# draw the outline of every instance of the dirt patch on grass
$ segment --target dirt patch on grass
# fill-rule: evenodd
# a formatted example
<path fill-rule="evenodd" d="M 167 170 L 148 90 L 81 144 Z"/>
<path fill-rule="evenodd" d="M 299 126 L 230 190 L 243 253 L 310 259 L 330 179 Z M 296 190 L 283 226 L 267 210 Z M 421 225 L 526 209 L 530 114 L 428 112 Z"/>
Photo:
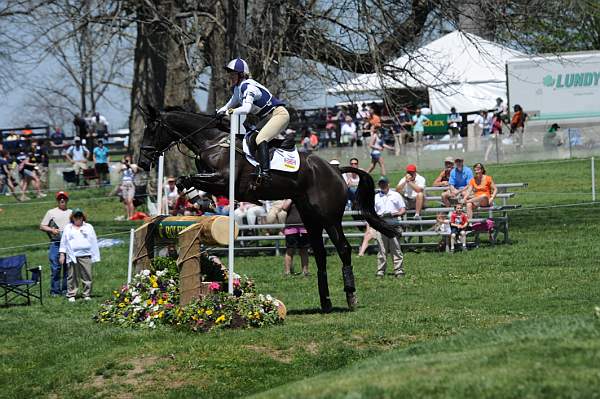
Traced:
<path fill-rule="evenodd" d="M 317 355 L 319 352 L 319 345 L 315 342 L 313 342 L 311 341 L 304 346 L 305 351 L 310 354 L 313 355 Z"/>
<path fill-rule="evenodd" d="M 280 350 L 262 346 L 252 345 L 245 345 L 244 348 L 264 355 L 276 361 L 287 364 L 291 363 L 293 359 L 292 353 L 292 349 L 284 350 Z"/>

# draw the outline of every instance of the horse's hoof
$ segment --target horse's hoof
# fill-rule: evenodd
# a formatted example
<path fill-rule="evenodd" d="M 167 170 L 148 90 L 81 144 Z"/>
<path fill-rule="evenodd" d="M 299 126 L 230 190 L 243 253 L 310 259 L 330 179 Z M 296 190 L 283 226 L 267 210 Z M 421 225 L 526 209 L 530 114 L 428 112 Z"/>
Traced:
<path fill-rule="evenodd" d="M 349 311 L 354 311 L 356 308 L 358 303 L 356 295 L 353 293 L 346 293 L 346 296 L 348 307 L 351 310 Z"/>
<path fill-rule="evenodd" d="M 330 299 L 327 299 L 321 303 L 322 312 L 325 313 L 331 313 L 331 312 L 333 308 Z"/>

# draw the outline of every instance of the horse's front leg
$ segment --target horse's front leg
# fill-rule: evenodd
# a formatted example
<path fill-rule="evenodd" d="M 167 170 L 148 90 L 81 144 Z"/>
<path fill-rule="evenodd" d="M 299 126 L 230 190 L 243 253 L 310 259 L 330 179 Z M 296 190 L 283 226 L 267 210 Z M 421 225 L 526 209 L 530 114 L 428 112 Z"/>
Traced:
<path fill-rule="evenodd" d="M 190 202 L 200 205 L 201 209 L 203 209 L 207 207 L 206 199 L 203 199 L 200 195 L 199 190 L 215 195 L 221 195 L 226 193 L 225 189 L 226 185 L 223 177 L 215 173 L 208 174 L 198 174 L 178 177 L 176 184 L 179 191 L 185 193 Z"/>

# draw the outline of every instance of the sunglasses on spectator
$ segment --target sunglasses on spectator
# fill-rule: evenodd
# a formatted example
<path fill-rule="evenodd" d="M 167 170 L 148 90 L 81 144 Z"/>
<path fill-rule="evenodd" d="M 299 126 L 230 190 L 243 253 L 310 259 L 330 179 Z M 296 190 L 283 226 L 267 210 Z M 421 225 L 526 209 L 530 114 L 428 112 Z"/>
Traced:
<path fill-rule="evenodd" d="M 357 165 L 359 164 L 355 162 L 351 162 L 350 165 Z"/>

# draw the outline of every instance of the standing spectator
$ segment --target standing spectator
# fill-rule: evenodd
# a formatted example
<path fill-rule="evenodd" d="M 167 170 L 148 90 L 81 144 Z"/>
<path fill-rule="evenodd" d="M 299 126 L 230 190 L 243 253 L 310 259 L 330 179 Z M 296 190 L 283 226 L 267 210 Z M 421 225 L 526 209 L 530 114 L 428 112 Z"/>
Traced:
<path fill-rule="evenodd" d="M 448 189 L 442 193 L 442 201 L 446 207 L 450 207 L 451 205 L 463 200 L 465 191 L 467 190 L 469 182 L 473 177 L 473 172 L 469 167 L 464 165 L 464 160 L 460 157 L 456 157 L 454 168 L 452 169 L 448 183 Z"/>
<path fill-rule="evenodd" d="M 458 112 L 457 114 L 456 108 L 452 107 L 448 116 L 447 120 L 449 131 L 449 150 L 458 149 L 458 139 L 460 132 L 460 126 L 462 122 L 462 118 Z"/>
<path fill-rule="evenodd" d="M 492 206 L 497 193 L 497 188 L 491 176 L 486 175 L 485 167 L 480 163 L 476 163 L 473 168 L 475 173 L 474 177 L 470 179 L 469 184 L 464 196 L 467 208 L 467 216 L 470 221 L 473 216 L 473 211 L 480 206 L 486 207 L 487 206 Z"/>
<path fill-rule="evenodd" d="M 420 213 L 424 206 L 425 200 L 425 196 L 426 178 L 417 173 L 416 165 L 410 163 L 406 168 L 406 174 L 399 182 L 396 188 L 396 191 L 401 194 L 405 203 L 408 205 L 408 209 L 414 209 L 415 211 L 414 219 L 418 220 L 421 219 Z"/>
<path fill-rule="evenodd" d="M 500 149 L 501 140 L 499 136 L 502 134 L 502 125 L 503 121 L 500 113 L 496 113 L 492 119 L 491 130 L 491 135 L 488 141 L 488 145 L 486 149 L 484 157 L 484 161 L 488 162 L 487 161 L 492 150 L 496 146 L 499 153 Z"/>
<path fill-rule="evenodd" d="M 371 116 L 366 104 L 367 103 L 362 103 L 361 108 L 361 109 L 357 111 L 356 118 L 356 119 L 359 124 L 360 129 L 363 130 L 367 128 L 368 122 Z"/>
<path fill-rule="evenodd" d="M 167 180 L 167 184 L 165 188 L 165 198 L 167 207 L 166 211 L 173 208 L 177 199 L 179 195 L 178 189 L 176 185 L 176 181 L 175 177 L 169 177 Z"/>
<path fill-rule="evenodd" d="M 62 234 L 65 228 L 69 223 L 72 211 L 67 208 L 69 198 L 68 193 L 64 191 L 60 191 L 55 194 L 58 206 L 47 211 L 40 223 L 40 230 L 47 233 L 50 240 L 48 255 L 51 272 L 51 285 L 50 292 L 52 296 L 64 295 L 67 291 L 67 265 L 59 260 L 59 250 Z"/>
<path fill-rule="evenodd" d="M 417 109 L 416 114 L 412 116 L 413 128 L 414 140 L 417 147 L 419 147 L 423 139 L 424 129 L 424 123 L 429 120 L 424 114 L 423 116 L 421 109 Z"/>
<path fill-rule="evenodd" d="M 64 142 L 65 136 L 61 128 L 56 126 L 50 136 L 50 144 L 53 154 L 61 156 L 64 149 Z"/>
<path fill-rule="evenodd" d="M 401 147 L 408 143 L 408 137 L 410 136 L 412 125 L 412 118 L 408 109 L 405 107 L 398 115 L 394 122 L 395 148 L 395 155 L 398 156 L 400 155 Z"/>
<path fill-rule="evenodd" d="M 310 128 L 310 137 L 309 141 L 311 149 L 314 150 L 318 150 L 319 146 L 319 137 L 313 128 Z"/>
<path fill-rule="evenodd" d="M 121 173 L 121 182 L 120 187 L 121 195 L 127 215 L 127 219 L 130 219 L 133 215 L 135 208 L 133 201 L 135 194 L 135 189 L 134 178 L 137 171 L 137 166 L 131 162 L 131 156 L 128 154 L 123 157 L 120 168 L 119 173 Z"/>
<path fill-rule="evenodd" d="M 79 177 L 83 170 L 87 169 L 87 161 L 89 158 L 90 153 L 88 149 L 82 145 L 81 137 L 76 137 L 74 140 L 74 145 L 70 146 L 65 153 L 65 157 L 68 162 L 72 164 L 73 169 L 77 176 L 77 184 L 79 184 Z"/>
<path fill-rule="evenodd" d="M 382 176 L 386 176 L 386 172 L 384 162 L 382 155 L 382 151 L 386 148 L 393 150 L 394 148 L 385 143 L 383 139 L 379 137 L 379 129 L 375 130 L 372 124 L 371 131 L 371 135 L 369 144 L 371 159 L 371 164 L 367 172 L 370 173 L 375 169 L 376 165 L 380 166 Z"/>
<path fill-rule="evenodd" d="M 298 250 L 301 262 L 302 272 L 304 276 L 309 276 L 308 263 L 308 249 L 310 245 L 307 231 L 303 225 L 301 218 L 296 206 L 289 199 L 284 201 L 282 208 L 287 212 L 285 223 L 284 233 L 286 242 L 286 250 L 284 262 L 284 275 L 288 276 L 294 274 L 293 267 L 293 258 L 296 250 Z"/>
<path fill-rule="evenodd" d="M 38 163 L 36 171 L 37 171 L 41 186 L 47 189 L 48 185 L 49 156 L 47 146 L 44 140 L 38 140 L 32 147 L 32 151 Z"/>
<path fill-rule="evenodd" d="M 371 108 L 370 111 L 369 124 L 370 134 L 373 135 L 376 133 L 378 133 L 382 126 L 381 118 L 379 114 L 379 111 L 374 108 Z"/>
<path fill-rule="evenodd" d="M 343 174 L 346 183 L 348 188 L 348 201 L 351 206 L 353 204 L 356 197 L 356 194 L 360 180 L 359 174 L 351 173 L 352 172 Z M 359 169 L 359 162 L 357 158 L 351 158 L 349 163 L 351 167 Z"/>
<path fill-rule="evenodd" d="M 377 214 L 388 222 L 395 223 L 397 219 L 405 213 L 405 204 L 400 194 L 389 189 L 389 182 L 387 178 L 381 177 L 377 183 L 381 191 L 375 194 L 375 210 Z M 379 251 L 377 256 L 378 264 L 376 276 L 384 278 L 387 266 L 387 253 L 391 253 L 394 269 L 394 273 L 396 277 L 403 277 L 405 273 L 403 267 L 403 256 L 400 245 L 397 237 L 388 238 L 377 231 L 375 235 L 378 245 Z"/>
<path fill-rule="evenodd" d="M 75 302 L 80 283 L 82 286 L 82 291 L 83 299 L 87 301 L 91 300 L 92 288 L 92 264 L 100 261 L 100 254 L 95 231 L 92 225 L 87 222 L 86 214 L 79 208 L 75 208 L 70 217 L 71 222 L 65 226 L 60 243 L 60 254 L 59 261 L 61 264 L 68 263 L 67 296 L 69 302 Z"/>
<path fill-rule="evenodd" d="M 76 114 L 73 121 L 76 130 L 76 134 L 79 138 L 84 139 L 87 137 L 88 133 L 89 126 L 88 123 L 85 118 L 80 115 L 81 114 Z"/>
<path fill-rule="evenodd" d="M 3 149 L 0 153 L 0 182 L 1 192 L 5 192 L 5 187 L 8 187 L 11 192 L 16 199 L 20 202 L 20 199 L 16 192 L 15 187 L 15 182 L 12 175 L 9 165 L 9 153 Z"/>
<path fill-rule="evenodd" d="M 28 156 L 22 153 L 19 157 L 21 161 L 19 166 L 21 182 L 20 183 L 22 194 L 21 200 L 24 201 L 30 199 L 25 194 L 27 191 L 30 184 L 33 183 L 34 189 L 36 190 L 38 198 L 42 198 L 47 195 L 41 192 L 41 182 L 37 172 L 38 164 L 38 160 L 33 152 L 29 152 Z"/>
<path fill-rule="evenodd" d="M 454 159 L 451 157 L 446 157 L 444 161 L 444 169 L 440 173 L 433 183 L 433 187 L 449 187 L 449 182 L 450 174 L 454 166 Z"/>
<path fill-rule="evenodd" d="M 350 144 L 351 146 L 355 146 L 357 141 L 357 130 L 356 125 L 353 121 L 350 115 L 345 117 L 345 120 L 341 128 L 341 133 L 340 142 L 342 145 L 346 145 Z"/>
<path fill-rule="evenodd" d="M 511 119 L 510 131 L 511 135 L 516 134 L 516 145 L 517 149 L 522 149 L 523 145 L 523 139 L 525 123 L 527 115 L 524 112 L 522 108 L 519 104 L 515 104 L 513 108 L 514 109 L 514 113 Z"/>
<path fill-rule="evenodd" d="M 496 100 L 496 104 L 494 108 L 494 114 L 500 114 L 501 118 L 502 117 L 507 114 L 507 109 L 505 105 L 503 103 L 503 99 L 499 97 Z"/>
<path fill-rule="evenodd" d="M 462 244 L 462 250 L 465 251 L 467 250 L 466 241 L 466 229 L 469 220 L 467 216 L 463 212 L 463 206 L 460 202 L 455 205 L 455 209 L 450 215 L 451 241 L 451 247 L 450 249 L 453 253 L 455 249 L 455 244 L 457 235 L 460 236 L 460 240 Z"/>
<path fill-rule="evenodd" d="M 97 139 L 97 146 L 93 150 L 93 160 L 95 167 L 96 172 L 101 183 L 106 185 L 110 184 L 110 180 L 107 178 L 109 175 L 109 163 L 110 161 L 108 148 L 104 146 L 103 139 Z"/>

